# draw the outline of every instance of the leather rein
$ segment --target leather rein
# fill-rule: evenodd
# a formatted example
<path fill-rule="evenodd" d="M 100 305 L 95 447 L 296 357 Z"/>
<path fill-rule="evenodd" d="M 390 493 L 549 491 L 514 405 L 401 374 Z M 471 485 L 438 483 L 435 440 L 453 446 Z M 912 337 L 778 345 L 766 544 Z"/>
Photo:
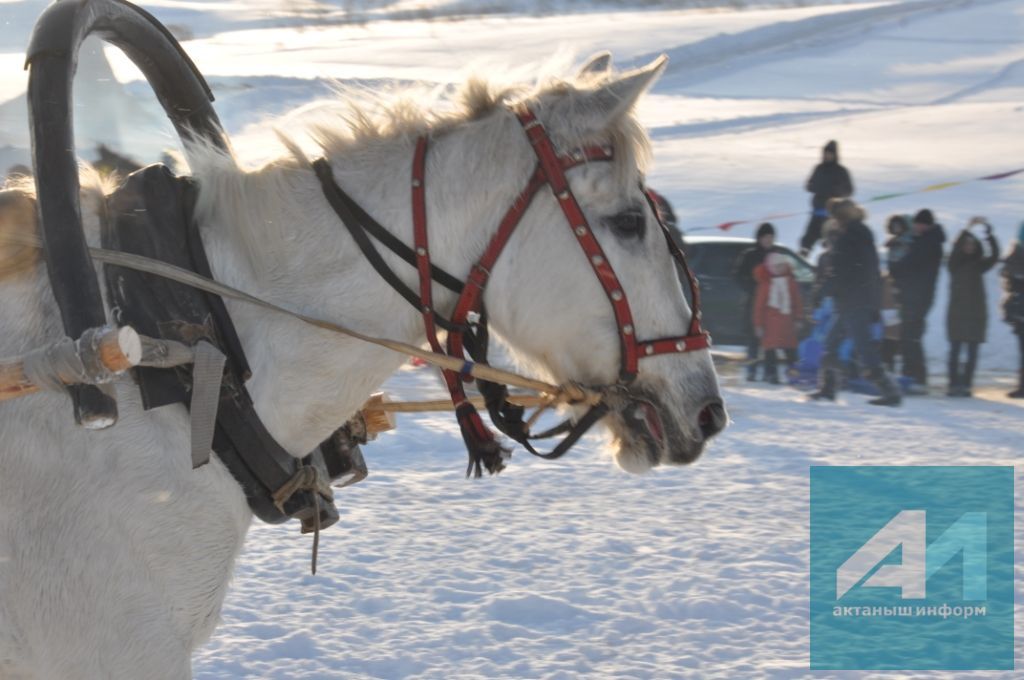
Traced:
<path fill-rule="evenodd" d="M 434 352 L 463 360 L 462 371 L 442 370 L 470 456 L 467 475 L 481 476 L 483 466 L 492 474 L 502 470 L 510 452 L 501 447 L 466 395 L 464 384 L 475 379 L 469 374 L 475 362 L 487 364 L 488 329 L 482 297 L 494 265 L 541 188 L 550 187 L 576 240 L 587 257 L 612 307 L 619 336 L 620 366 L 618 382 L 609 389 L 623 390 L 637 378 L 640 358 L 708 349 L 711 336 L 701 328 L 699 286 L 679 246 L 674 241 L 648 194 L 643 192 L 668 244 L 670 253 L 687 277 L 692 296 L 691 317 L 686 335 L 637 341 L 632 314 L 625 292 L 569 186 L 566 171 L 592 161 L 612 161 L 611 147 L 589 146 L 559 155 L 545 128 L 528 107 L 522 105 L 513 109 L 538 159 L 529 180 L 505 214 L 487 247 L 463 282 L 431 263 L 426 214 L 425 164 L 428 144 L 426 136 L 417 139 L 412 166 L 411 191 L 415 248 L 410 248 L 369 216 L 336 184 L 329 164 L 323 157 L 312 163 L 325 196 L 371 265 L 393 289 L 421 312 L 428 342 Z M 610 409 L 605 400 L 593 405 L 575 422 L 571 418 L 544 432 L 531 435 L 529 423 L 523 420 L 525 409 L 509 402 L 507 386 L 479 379 L 475 380 L 495 427 L 537 456 L 548 459 L 559 458 Z M 419 291 L 412 291 L 385 262 L 370 237 L 372 237 L 419 271 Z M 433 307 L 432 286 L 434 281 L 459 295 L 450 320 L 437 312 Z M 530 441 L 561 435 L 566 435 L 551 452 L 538 452 Z M 448 332 L 446 347 L 441 345 L 436 328 L 440 327 Z"/>

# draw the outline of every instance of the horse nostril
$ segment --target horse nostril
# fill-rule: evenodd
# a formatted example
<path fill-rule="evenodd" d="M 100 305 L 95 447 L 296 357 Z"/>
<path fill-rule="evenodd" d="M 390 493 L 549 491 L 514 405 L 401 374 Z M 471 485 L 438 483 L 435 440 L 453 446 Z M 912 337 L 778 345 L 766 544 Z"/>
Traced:
<path fill-rule="evenodd" d="M 727 421 L 724 406 L 719 400 L 708 404 L 701 410 L 698 416 L 698 425 L 704 439 L 706 440 L 716 435 L 724 429 Z"/>

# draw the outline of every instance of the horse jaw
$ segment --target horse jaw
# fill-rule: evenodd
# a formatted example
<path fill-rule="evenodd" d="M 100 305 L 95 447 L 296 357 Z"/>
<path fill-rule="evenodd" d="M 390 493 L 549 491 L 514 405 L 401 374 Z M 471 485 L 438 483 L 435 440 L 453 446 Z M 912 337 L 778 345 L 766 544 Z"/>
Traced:
<path fill-rule="evenodd" d="M 647 374 L 608 400 L 612 411 L 602 420 L 612 436 L 609 446 L 616 464 L 625 471 L 639 475 L 661 465 L 673 466 L 688 465 L 700 457 L 712 437 L 725 427 L 728 417 L 723 404 L 709 352 L 702 351 L 693 356 L 676 358 L 674 366 L 662 375 Z"/>

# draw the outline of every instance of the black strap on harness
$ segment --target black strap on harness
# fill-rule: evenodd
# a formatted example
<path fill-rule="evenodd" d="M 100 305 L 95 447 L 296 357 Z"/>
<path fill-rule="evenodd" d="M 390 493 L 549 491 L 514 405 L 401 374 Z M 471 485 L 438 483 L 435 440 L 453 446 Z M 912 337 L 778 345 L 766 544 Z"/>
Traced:
<path fill-rule="evenodd" d="M 550 460 L 559 458 L 569 451 L 582 436 L 607 413 L 608 407 L 603 403 L 593 406 L 579 419 L 568 418 L 556 426 L 536 434 L 531 434 L 524 418 L 525 408 L 509 401 L 509 393 L 507 385 L 476 379 L 477 387 L 484 399 L 491 421 L 497 429 L 524 447 L 528 452 L 537 457 Z M 474 332 L 465 334 L 466 350 L 477 363 L 486 363 L 489 341 L 485 312 Z M 533 446 L 532 441 L 551 438 L 568 433 L 550 452 L 540 452 Z"/>
<path fill-rule="evenodd" d="M 279 523 L 293 517 L 302 520 L 304 527 L 313 525 L 313 509 L 318 507 L 321 528 L 337 522 L 338 514 L 331 499 L 309 491 L 298 492 L 286 501 L 282 512 L 271 497 L 295 475 L 299 461 L 276 442 L 260 420 L 244 384 L 250 373 L 242 346 L 221 298 L 158 276 L 108 264 L 104 270 L 110 302 L 118 324 L 128 324 L 144 335 L 179 341 L 191 345 L 204 340 L 216 346 L 229 357 L 224 374 L 212 447 L 245 491 L 251 509 L 264 522 Z M 103 226 L 102 243 L 105 248 L 143 255 L 211 277 L 211 273 L 193 213 L 197 188 L 192 180 L 176 177 L 163 165 L 153 165 L 131 174 L 108 199 L 109 216 Z M 190 366 L 171 369 L 133 368 L 146 410 L 173 403 L 182 403 L 188 408 L 192 382 Z M 309 456 L 308 464 L 321 468 L 325 479 L 329 479 L 325 455 L 332 458 L 330 442 Z"/>
<path fill-rule="evenodd" d="M 398 293 L 416 309 L 420 309 L 419 295 L 409 288 L 387 264 L 371 240 L 371 235 L 396 255 L 415 268 L 416 264 L 414 251 L 391 233 L 370 216 L 336 184 L 330 167 L 326 160 L 321 158 L 312 163 L 325 197 L 353 238 L 360 250 L 377 273 Z M 431 278 L 458 295 L 464 286 L 458 279 L 436 266 L 431 265 Z M 434 312 L 435 323 L 449 332 L 455 328 L 449 320 Z"/>

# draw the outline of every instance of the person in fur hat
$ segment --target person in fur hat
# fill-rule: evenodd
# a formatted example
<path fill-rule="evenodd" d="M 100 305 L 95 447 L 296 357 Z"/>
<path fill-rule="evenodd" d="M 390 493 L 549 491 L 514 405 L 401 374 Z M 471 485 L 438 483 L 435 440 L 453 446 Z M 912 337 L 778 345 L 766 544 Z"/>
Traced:
<path fill-rule="evenodd" d="M 942 226 L 936 223 L 934 216 L 929 209 L 921 209 L 913 219 L 912 228 L 914 236 L 904 256 L 897 261 L 890 263 L 890 272 L 898 282 L 901 324 L 901 349 L 903 356 L 902 374 L 914 382 L 908 392 L 922 394 L 927 392 L 928 372 L 922 341 L 926 326 L 926 319 L 934 301 L 937 279 L 943 256 L 943 244 L 946 239 Z"/>
<path fill-rule="evenodd" d="M 1017 239 L 1008 255 L 1000 272 L 1004 284 L 1005 294 L 1002 305 L 1004 318 L 1018 338 L 1020 355 L 1020 364 L 1017 389 L 1008 393 L 1009 398 L 1019 399 L 1024 398 L 1024 221 L 1019 228 Z"/>
<path fill-rule="evenodd" d="M 747 381 L 757 380 L 757 369 L 759 362 L 760 342 L 753 328 L 753 310 L 757 287 L 757 282 L 754 277 L 754 270 L 762 264 L 768 254 L 777 251 L 774 244 L 776 233 L 774 226 L 770 223 L 766 222 L 759 225 L 755 234 L 756 243 L 742 252 L 734 263 L 733 278 L 745 293 L 744 310 L 744 317 L 748 339 L 747 348 Z"/>
<path fill-rule="evenodd" d="M 885 244 L 887 255 L 886 259 L 887 271 L 883 279 L 882 311 L 881 311 L 884 330 L 881 349 L 883 363 L 890 372 L 895 371 L 897 357 L 900 356 L 900 336 L 901 332 L 900 313 L 899 282 L 892 272 L 892 263 L 900 261 L 906 254 L 913 238 L 911 227 L 911 219 L 909 215 L 894 214 L 889 217 L 886 227 L 889 237 Z"/>
<path fill-rule="evenodd" d="M 950 344 L 948 367 L 949 372 L 947 396 L 958 397 L 970 397 L 974 373 L 977 363 L 979 346 L 986 341 L 987 323 L 987 300 L 983 277 L 999 260 L 999 246 L 987 221 L 981 217 L 973 217 L 954 243 L 947 265 L 950 275 L 950 294 L 947 315 L 947 331 Z M 965 347 L 967 355 L 966 362 L 961 368 L 960 355 Z"/>
<path fill-rule="evenodd" d="M 764 353 L 764 369 L 766 383 L 779 384 L 777 350 L 784 352 L 787 369 L 792 369 L 797 360 L 796 350 L 798 343 L 798 326 L 803 314 L 800 291 L 787 256 L 777 251 L 767 255 L 763 264 L 754 269 L 757 290 L 753 310 L 753 324 Z"/>
<path fill-rule="evenodd" d="M 900 392 L 882 367 L 878 344 L 872 337 L 872 327 L 879 317 L 881 297 L 881 280 L 878 257 L 872 232 L 864 223 L 865 213 L 856 203 L 847 199 L 834 199 L 828 203 L 829 211 L 839 225 L 840 231 L 833 248 L 831 273 L 826 282 L 827 294 L 834 298 L 837 318 L 824 343 L 819 379 L 819 389 L 810 395 L 811 399 L 835 400 L 840 367 L 839 349 L 846 338 L 851 337 L 861 365 L 869 371 L 869 376 L 879 389 L 880 397 L 869 401 L 872 405 L 897 406 L 902 400 Z"/>
<path fill-rule="evenodd" d="M 815 167 L 806 185 L 806 190 L 812 194 L 812 214 L 801 241 L 800 254 L 806 258 L 820 237 L 823 224 L 828 217 L 827 202 L 833 198 L 846 198 L 852 195 L 854 190 L 850 173 L 839 161 L 838 143 L 831 139 L 822 150 L 822 162 Z"/>

